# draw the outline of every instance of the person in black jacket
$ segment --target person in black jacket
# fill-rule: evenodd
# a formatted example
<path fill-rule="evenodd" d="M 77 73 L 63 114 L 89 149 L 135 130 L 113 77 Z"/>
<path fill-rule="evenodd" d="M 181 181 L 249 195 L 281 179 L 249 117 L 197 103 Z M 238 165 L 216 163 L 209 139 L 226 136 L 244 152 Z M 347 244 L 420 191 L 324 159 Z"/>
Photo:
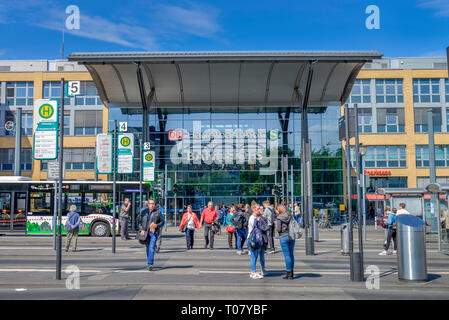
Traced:
<path fill-rule="evenodd" d="M 147 268 L 148 272 L 153 270 L 155 249 L 155 244 L 158 238 L 158 234 L 162 227 L 164 222 L 160 211 L 156 209 L 155 199 L 148 199 L 148 211 L 144 210 L 142 213 L 143 215 L 140 220 L 139 227 L 139 232 L 143 235 L 148 230 L 148 236 L 146 240 L 146 246 L 147 260 L 148 264 Z"/>

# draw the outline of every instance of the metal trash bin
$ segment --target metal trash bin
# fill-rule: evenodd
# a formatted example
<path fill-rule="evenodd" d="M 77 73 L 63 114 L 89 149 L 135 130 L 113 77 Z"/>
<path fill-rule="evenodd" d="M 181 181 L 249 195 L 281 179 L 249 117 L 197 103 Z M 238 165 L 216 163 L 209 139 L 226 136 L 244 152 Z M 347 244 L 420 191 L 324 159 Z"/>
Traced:
<path fill-rule="evenodd" d="M 313 219 L 313 232 L 314 230 L 313 239 L 316 243 L 317 242 L 319 241 L 319 237 L 318 224 L 319 226 L 318 221 L 318 220 L 315 216 Z"/>
<path fill-rule="evenodd" d="M 398 245 L 397 249 L 398 269 L 398 275 L 400 280 L 413 281 L 428 281 L 426 256 L 425 237 L 425 222 L 421 219 L 415 216 L 407 214 L 397 215 L 397 237 Z"/>
<path fill-rule="evenodd" d="M 341 229 L 341 253 L 345 255 L 350 253 L 349 246 L 350 248 L 349 241 L 349 223 L 343 223 Z"/>

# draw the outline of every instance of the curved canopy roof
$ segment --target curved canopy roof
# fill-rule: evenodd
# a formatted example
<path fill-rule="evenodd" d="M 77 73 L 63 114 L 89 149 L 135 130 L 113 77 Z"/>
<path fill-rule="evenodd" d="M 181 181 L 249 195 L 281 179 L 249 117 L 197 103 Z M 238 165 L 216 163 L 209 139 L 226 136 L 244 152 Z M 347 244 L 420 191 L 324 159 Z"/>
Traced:
<path fill-rule="evenodd" d="M 147 96 L 154 90 L 153 103 L 159 106 L 251 106 L 301 106 L 307 82 L 309 62 L 315 61 L 308 106 L 321 106 L 340 105 L 345 102 L 351 91 L 353 82 L 364 63 L 379 58 L 383 55 L 377 51 L 351 52 L 284 52 L 162 52 L 140 53 L 73 53 L 67 58 L 85 65 L 93 77 L 104 104 L 115 103 L 141 104 L 141 99 L 136 70 L 138 61 L 140 63 Z"/>

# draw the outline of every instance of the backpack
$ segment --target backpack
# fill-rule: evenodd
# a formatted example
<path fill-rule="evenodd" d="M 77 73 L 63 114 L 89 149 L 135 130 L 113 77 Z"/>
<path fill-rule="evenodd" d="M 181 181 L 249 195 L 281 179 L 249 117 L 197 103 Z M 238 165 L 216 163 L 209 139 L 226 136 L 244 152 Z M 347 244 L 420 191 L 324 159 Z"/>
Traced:
<path fill-rule="evenodd" d="M 302 233 L 301 233 L 299 224 L 296 221 L 292 216 L 291 218 L 288 227 L 289 236 L 290 240 L 300 239 L 302 237 Z"/>
<path fill-rule="evenodd" d="M 236 212 L 231 219 L 231 223 L 234 225 L 235 229 L 243 229 L 244 227 L 245 222 L 245 218 L 243 214 L 240 212 Z"/>
<path fill-rule="evenodd" d="M 380 221 L 380 226 L 385 229 L 386 227 L 387 229 L 386 220 L 386 216 L 382 216 L 381 220 Z"/>
<path fill-rule="evenodd" d="M 253 250 L 257 250 L 261 248 L 265 243 L 264 241 L 262 232 L 260 228 L 259 227 L 259 222 L 255 221 L 254 227 L 252 231 L 248 240 L 249 245 L 252 251 Z"/>
<path fill-rule="evenodd" d="M 270 228 L 269 224 L 268 223 L 268 219 L 265 217 L 261 217 L 260 222 L 259 220 L 258 225 L 259 229 L 263 232 L 267 232 Z"/>

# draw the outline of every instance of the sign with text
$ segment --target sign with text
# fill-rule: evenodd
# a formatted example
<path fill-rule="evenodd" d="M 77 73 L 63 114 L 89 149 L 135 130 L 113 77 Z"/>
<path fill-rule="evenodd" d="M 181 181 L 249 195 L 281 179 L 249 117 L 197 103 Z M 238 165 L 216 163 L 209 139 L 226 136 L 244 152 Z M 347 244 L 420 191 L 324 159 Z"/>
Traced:
<path fill-rule="evenodd" d="M 132 173 L 134 168 L 133 164 L 134 144 L 134 135 L 131 133 L 124 133 L 122 134 L 118 134 L 117 145 L 118 143 L 117 152 L 117 173 Z"/>
<path fill-rule="evenodd" d="M 81 81 L 68 81 L 67 85 L 66 86 L 66 96 L 71 97 L 81 94 Z"/>
<path fill-rule="evenodd" d="M 113 138 L 111 134 L 98 134 L 96 138 L 96 167 L 97 173 L 102 174 L 107 174 L 112 173 L 113 152 L 112 149 L 113 145 L 112 138 Z"/>
<path fill-rule="evenodd" d="M 50 180 L 59 180 L 59 162 L 57 161 L 49 161 L 47 164 L 47 179 Z M 65 171 L 65 166 L 63 166 L 63 179 L 65 179 L 65 175 L 66 169 Z"/>
<path fill-rule="evenodd" d="M 39 99 L 34 102 L 33 116 L 34 120 L 33 127 L 33 131 L 36 130 L 37 126 L 40 122 L 54 122 L 58 123 L 58 100 L 43 99 Z"/>
<path fill-rule="evenodd" d="M 155 152 L 153 151 L 144 151 L 143 154 L 143 181 L 149 181 L 153 182 L 155 179 Z"/>
<path fill-rule="evenodd" d="M 56 122 L 42 122 L 38 124 L 38 125 L 33 135 L 33 158 L 36 160 L 55 160 L 58 156 L 58 145 L 57 147 L 58 139 L 58 126 Z"/>

